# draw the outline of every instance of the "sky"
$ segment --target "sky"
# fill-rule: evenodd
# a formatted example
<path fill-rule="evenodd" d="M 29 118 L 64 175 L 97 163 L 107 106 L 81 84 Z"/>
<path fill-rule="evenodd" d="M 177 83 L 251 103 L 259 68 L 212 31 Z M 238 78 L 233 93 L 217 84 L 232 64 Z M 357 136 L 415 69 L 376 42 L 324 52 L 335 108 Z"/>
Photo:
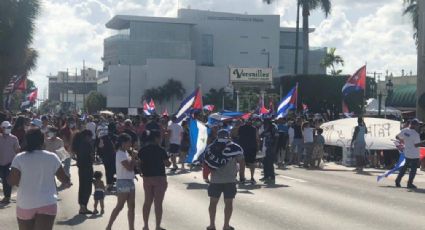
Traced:
<path fill-rule="evenodd" d="M 102 70 L 103 40 L 114 32 L 104 26 L 115 14 L 125 14 L 151 16 L 176 17 L 178 8 L 186 8 L 237 13 L 260 14 L 271 14 L 280 15 L 281 26 L 295 26 L 296 16 L 296 0 L 275 0 L 272 4 L 268 5 L 259 0 L 41 0 L 42 6 L 41 13 L 36 23 L 35 39 L 32 46 L 37 49 L 40 55 L 37 64 L 37 68 L 30 73 L 29 78 L 35 81 L 40 90 L 40 96 L 43 100 L 47 95 L 47 75 L 67 70 L 71 73 L 80 72 L 84 60 L 87 67 Z M 403 7 L 403 0 L 332 0 L 333 5 L 331 14 L 326 18 L 320 9 L 311 13 L 310 27 L 317 29 L 311 35 L 310 46 L 315 47 L 335 47 L 338 55 L 342 56 L 345 61 L 345 65 L 342 69 L 344 74 L 351 74 L 366 63 L 369 73 L 377 72 L 385 74 L 387 70 L 395 76 L 401 75 L 402 68 L 408 73 L 416 74 L 417 64 L 416 48 L 413 38 L 413 30 L 409 18 L 402 15 Z"/>

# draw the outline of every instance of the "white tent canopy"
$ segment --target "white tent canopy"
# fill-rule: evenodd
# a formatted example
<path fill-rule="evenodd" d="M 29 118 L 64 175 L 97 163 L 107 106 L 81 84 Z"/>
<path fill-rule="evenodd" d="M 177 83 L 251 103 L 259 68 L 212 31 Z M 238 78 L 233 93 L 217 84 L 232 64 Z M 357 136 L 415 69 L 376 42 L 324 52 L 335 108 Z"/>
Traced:
<path fill-rule="evenodd" d="M 379 113 L 379 102 L 378 100 L 374 98 L 371 98 L 366 101 L 366 115 L 375 116 L 377 116 Z M 381 114 L 384 115 L 391 115 L 395 116 L 400 117 L 402 116 L 402 112 L 399 110 L 395 108 L 391 107 L 386 107 L 384 101 L 382 101 L 381 106 Z"/>
<path fill-rule="evenodd" d="M 393 141 L 400 131 L 401 126 L 399 121 L 390 120 L 386 119 L 372 118 L 365 117 L 364 120 L 369 133 L 366 136 L 366 149 L 373 150 L 387 150 L 396 149 Z M 346 148 L 350 147 L 351 142 L 355 127 L 357 126 L 357 118 L 347 118 L 333 121 L 322 124 L 321 127 L 324 131 L 323 135 L 325 139 L 327 145 L 336 146 Z"/>

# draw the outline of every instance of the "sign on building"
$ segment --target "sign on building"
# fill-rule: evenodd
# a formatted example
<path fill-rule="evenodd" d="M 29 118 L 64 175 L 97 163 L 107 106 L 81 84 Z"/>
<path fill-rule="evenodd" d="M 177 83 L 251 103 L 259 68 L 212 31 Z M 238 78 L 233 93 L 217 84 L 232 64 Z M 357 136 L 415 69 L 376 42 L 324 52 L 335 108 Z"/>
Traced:
<path fill-rule="evenodd" d="M 230 83 L 252 83 L 271 84 L 272 82 L 272 68 L 230 68 Z"/>

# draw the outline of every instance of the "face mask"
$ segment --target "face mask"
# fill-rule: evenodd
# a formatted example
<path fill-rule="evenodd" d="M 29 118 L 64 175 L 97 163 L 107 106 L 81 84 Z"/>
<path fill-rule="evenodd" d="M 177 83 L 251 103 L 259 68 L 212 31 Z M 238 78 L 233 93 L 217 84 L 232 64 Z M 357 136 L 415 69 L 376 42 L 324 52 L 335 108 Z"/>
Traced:
<path fill-rule="evenodd" d="M 11 133 L 11 129 L 4 129 L 3 133 L 7 135 L 9 135 Z"/>

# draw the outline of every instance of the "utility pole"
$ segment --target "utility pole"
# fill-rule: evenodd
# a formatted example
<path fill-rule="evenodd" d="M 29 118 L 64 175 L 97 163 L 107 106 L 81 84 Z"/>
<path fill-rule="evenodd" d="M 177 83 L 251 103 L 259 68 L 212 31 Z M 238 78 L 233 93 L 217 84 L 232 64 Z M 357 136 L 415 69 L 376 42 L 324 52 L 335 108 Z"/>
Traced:
<path fill-rule="evenodd" d="M 84 87 L 83 98 L 83 108 L 85 111 L 85 100 L 87 89 L 86 80 L 85 65 L 85 60 L 83 60 L 83 72 L 82 70 L 83 78 L 83 83 Z"/>
<path fill-rule="evenodd" d="M 296 76 L 298 73 L 298 60 L 299 42 L 299 27 L 300 9 L 300 0 L 297 0 L 297 12 L 296 27 L 295 50 L 295 57 L 294 72 Z"/>
<path fill-rule="evenodd" d="M 418 0 L 418 12 L 419 14 L 418 19 L 419 23 L 418 28 L 418 56 L 417 88 L 417 117 L 423 121 L 425 118 L 425 0 Z"/>

